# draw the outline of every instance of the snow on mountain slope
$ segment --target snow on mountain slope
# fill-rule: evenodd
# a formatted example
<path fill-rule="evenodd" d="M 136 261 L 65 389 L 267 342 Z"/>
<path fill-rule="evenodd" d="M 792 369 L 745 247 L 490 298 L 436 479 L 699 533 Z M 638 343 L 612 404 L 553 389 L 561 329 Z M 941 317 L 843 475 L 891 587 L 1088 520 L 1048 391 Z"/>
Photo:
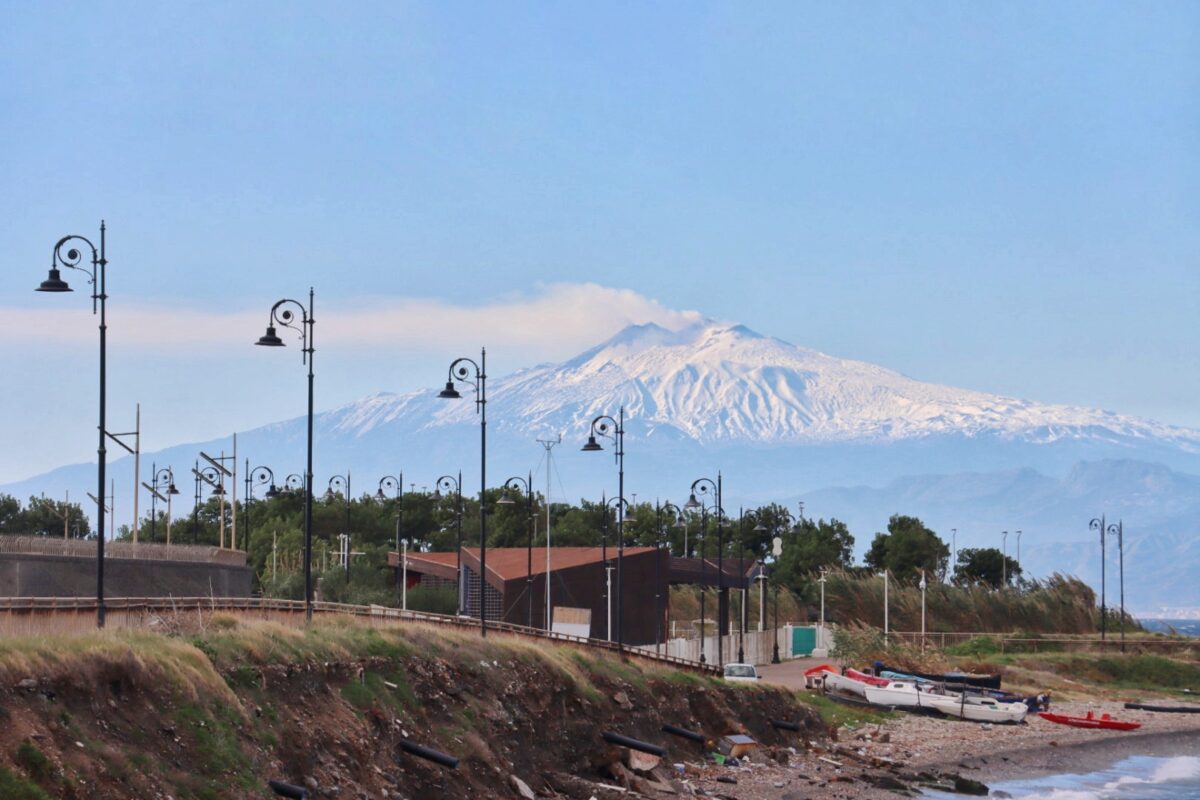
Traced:
<path fill-rule="evenodd" d="M 673 332 L 652 324 L 628 327 L 608 341 L 562 364 L 545 364 L 489 381 L 489 420 L 501 429 L 536 434 L 583 428 L 592 417 L 625 406 L 631 435 L 669 433 L 703 444 L 789 444 L 903 441 L 944 434 L 972 437 L 987 435 L 1031 443 L 1048 443 L 1066 439 L 1105 442 L 1148 440 L 1171 445 L 1190 453 L 1200 453 L 1200 432 L 1117 414 L 1074 406 L 1050 405 L 916 381 L 891 370 L 862 362 L 840 359 L 756 333 L 743 326 L 706 322 Z M 403 421 L 421 430 L 475 419 L 474 403 L 439 401 L 431 392 L 376 395 L 333 411 L 330 421 L 338 434 L 363 435 L 381 425 Z"/>

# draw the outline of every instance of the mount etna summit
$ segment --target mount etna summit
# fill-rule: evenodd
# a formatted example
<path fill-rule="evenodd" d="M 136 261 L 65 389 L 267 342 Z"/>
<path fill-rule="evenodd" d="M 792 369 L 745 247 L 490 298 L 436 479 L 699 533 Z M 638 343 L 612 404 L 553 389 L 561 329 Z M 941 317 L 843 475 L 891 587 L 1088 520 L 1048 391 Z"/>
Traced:
<path fill-rule="evenodd" d="M 848 520 L 861 548 L 894 512 L 920 516 L 944 535 L 956 527 L 959 546 L 1000 546 L 1000 529 L 1023 529 L 1027 570 L 1038 576 L 1060 569 L 1098 580 L 1099 558 L 1087 558 L 1088 519 L 1104 511 L 1125 521 L 1128 550 L 1166 564 L 1188 546 L 1200 500 L 1200 432 L 1106 411 L 1047 404 L 921 382 L 880 366 L 840 359 L 734 325 L 706 321 L 673 331 L 652 324 L 632 326 L 568 361 L 523 369 L 488 381 L 489 483 L 536 467 L 544 451 L 534 440 L 564 436 L 556 453 L 553 491 L 574 498 L 617 491 L 611 459 L 578 452 L 592 418 L 625 408 L 627 419 L 626 491 L 680 502 L 693 479 L 723 471 L 726 513 L 760 502 L 806 500 L 808 514 Z M 479 433 L 474 402 L 441 400 L 435 395 L 443 375 L 431 374 L 427 392 L 380 393 L 318 415 L 316 422 L 316 484 L 333 472 L 353 471 L 356 493 L 374 490 L 378 476 L 403 470 L 406 483 L 430 487 L 438 475 L 463 470 L 465 486 L 478 486 Z M 304 419 L 293 419 L 238 434 L 239 453 L 281 475 L 303 471 Z M 1126 561 L 1127 579 L 1142 607 L 1159 601 L 1200 605 L 1200 589 L 1154 585 L 1153 564 Z M 70 489 L 75 497 L 91 486 L 93 471 L 77 464 L 2 489 L 16 495 Z M 186 474 L 198 451 L 229 448 L 225 440 L 176 446 L 144 457 Z M 117 483 L 118 520 L 124 505 Z M 127 474 L 120 461 L 111 474 Z"/>

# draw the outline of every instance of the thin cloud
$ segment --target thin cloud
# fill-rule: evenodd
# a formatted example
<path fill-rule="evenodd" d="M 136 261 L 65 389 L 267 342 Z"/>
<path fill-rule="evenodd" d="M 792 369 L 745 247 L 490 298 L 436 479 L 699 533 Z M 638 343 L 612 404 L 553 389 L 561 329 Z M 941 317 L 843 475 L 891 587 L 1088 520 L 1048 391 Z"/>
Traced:
<path fill-rule="evenodd" d="M 464 305 L 431 298 L 374 298 L 321 302 L 317 315 L 318 347 L 344 348 L 388 342 L 392 350 L 424 351 L 446 347 L 477 347 L 479 343 L 526 351 L 539 358 L 565 355 L 592 345 L 630 324 L 654 323 L 675 330 L 702 319 L 700 312 L 675 310 L 632 290 L 597 285 L 557 283 L 537 285 L 531 292 L 515 293 L 484 304 Z M 192 309 L 168 310 L 133 305 L 109 306 L 109 340 L 114 346 L 160 350 L 163 346 L 209 348 L 218 343 L 246 345 L 261 333 L 267 319 L 263 311 L 210 312 Z M 96 320 L 89 321 L 75 309 L 0 308 L 0 340 L 10 344 L 56 344 L 94 341 Z"/>

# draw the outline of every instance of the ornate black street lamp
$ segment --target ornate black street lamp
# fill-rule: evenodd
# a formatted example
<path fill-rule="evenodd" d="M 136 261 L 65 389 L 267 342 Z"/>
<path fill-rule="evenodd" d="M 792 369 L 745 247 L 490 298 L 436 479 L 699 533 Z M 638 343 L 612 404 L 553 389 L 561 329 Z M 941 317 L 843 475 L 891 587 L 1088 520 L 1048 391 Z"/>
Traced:
<path fill-rule="evenodd" d="M 198 528 L 198 511 L 202 495 L 202 488 L 205 483 L 211 488 L 210 495 L 214 497 L 222 497 L 225 493 L 223 482 L 223 474 L 213 467 L 206 467 L 199 469 L 198 461 L 192 470 L 195 478 L 195 495 L 193 511 L 192 538 L 192 545 L 197 544 Z"/>
<path fill-rule="evenodd" d="M 1107 611 L 1106 606 L 1106 550 L 1105 545 L 1107 527 L 1106 518 L 1104 514 L 1099 518 L 1093 518 L 1089 524 L 1089 529 L 1099 531 L 1102 557 L 1101 562 L 1101 638 L 1103 642 L 1106 638 Z"/>
<path fill-rule="evenodd" d="M 526 479 L 519 476 L 510 477 L 504 484 L 504 492 L 497 503 L 504 505 L 510 505 L 514 504 L 508 493 L 510 489 L 519 487 L 525 493 L 528 529 L 526 594 L 527 598 L 527 627 L 532 627 L 533 594 L 532 561 L 533 533 L 534 517 L 533 496 L 531 486 L 532 477 L 530 473 Z"/>
<path fill-rule="evenodd" d="M 303 491 L 305 487 L 304 476 L 294 473 L 292 473 L 287 476 L 284 481 L 284 487 L 286 491 L 292 492 Z"/>
<path fill-rule="evenodd" d="M 156 464 L 152 464 L 152 481 L 148 484 L 142 481 L 142 485 L 150 492 L 152 504 L 151 523 L 151 542 L 155 541 L 156 531 L 156 499 L 163 499 L 167 504 L 167 532 L 166 543 L 170 545 L 171 537 L 171 497 L 180 494 L 174 483 L 171 467 L 157 468 Z"/>
<path fill-rule="evenodd" d="M 477 363 L 469 358 L 461 357 L 450 363 L 446 386 L 437 396 L 444 399 L 459 399 L 463 397 L 455 387 L 455 382 L 473 387 L 477 412 L 480 416 L 481 438 L 481 470 L 479 500 L 480 538 L 480 557 L 479 592 L 481 636 L 486 637 L 486 519 L 487 515 L 486 500 L 486 349 L 481 348 L 481 360 Z"/>
<path fill-rule="evenodd" d="M 1120 618 L 1119 616 L 1121 651 L 1125 652 L 1125 609 L 1123 579 L 1123 521 L 1119 520 L 1118 523 L 1110 524 L 1107 529 L 1109 535 L 1115 535 L 1117 538 L 1119 553 L 1120 599 Z"/>
<path fill-rule="evenodd" d="M 345 523 L 344 533 L 346 543 L 345 548 L 346 552 L 344 568 L 347 584 L 350 579 L 350 545 L 349 541 L 350 531 L 351 487 L 350 470 L 344 475 L 334 475 L 328 482 L 325 497 L 326 501 L 333 501 L 339 492 L 344 496 Z"/>
<path fill-rule="evenodd" d="M 280 347 L 285 345 L 276 332 L 276 325 L 291 328 L 299 333 L 302 343 L 302 361 L 308 365 L 307 402 L 307 445 L 306 468 L 304 476 L 305 503 L 304 520 L 304 563 L 306 620 L 311 622 L 312 617 L 313 591 L 311 570 L 312 552 L 312 506 L 313 494 L 312 481 L 314 400 L 313 391 L 314 383 L 313 360 L 315 351 L 314 340 L 314 293 L 311 287 L 307 310 L 299 301 L 284 299 L 277 302 L 271 308 L 266 332 L 255 344 L 262 346 Z M 293 310 L 293 306 L 299 313 L 299 318 Z M 291 486 L 289 477 L 287 486 Z"/>
<path fill-rule="evenodd" d="M 581 450 L 587 452 L 598 452 L 604 449 L 597 441 L 597 436 L 609 438 L 615 443 L 615 459 L 618 469 L 618 509 L 617 532 L 618 544 L 617 569 L 617 640 L 619 652 L 623 650 L 623 567 L 625 502 L 624 497 L 624 442 L 625 428 L 624 407 L 620 405 L 617 419 L 609 415 L 599 415 L 591 421 L 589 438 Z"/>
<path fill-rule="evenodd" d="M 403 502 L 403 472 L 399 476 L 387 475 L 380 479 L 375 497 L 377 501 L 382 502 L 386 501 L 385 488 L 395 490 L 396 514 L 395 546 L 398 558 L 405 558 L 401 551 L 401 537 Z M 402 595 L 405 590 L 400 586 L 403 579 L 404 564 L 402 560 L 397 575 L 401 580 L 397 580 L 398 595 Z"/>
<path fill-rule="evenodd" d="M 706 562 L 704 558 L 703 537 L 705 533 L 707 510 L 707 505 L 697 499 L 697 495 L 714 497 L 713 509 L 717 521 L 718 543 L 718 616 L 716 634 L 718 668 L 723 667 L 722 631 L 724 590 L 723 559 L 723 522 L 724 514 L 722 504 L 722 477 L 719 471 L 716 482 L 708 478 L 699 478 L 692 483 L 689 498 L 683 507 L 692 510 L 700 508 L 702 512 L 701 537 L 702 576 L 701 583 L 701 663 L 706 660 L 703 650 L 704 605 L 705 593 L 704 578 Z"/>
<path fill-rule="evenodd" d="M 456 572 L 458 603 L 458 615 L 464 614 L 466 606 L 466 593 L 462 561 L 463 536 L 462 529 L 463 508 L 461 490 L 462 475 L 460 471 L 458 476 L 446 475 L 439 477 L 435 483 L 434 501 L 441 500 L 443 489 L 454 492 L 455 502 L 454 506 L 457 535 L 456 552 Z"/>
<path fill-rule="evenodd" d="M 779 612 L 778 608 L 779 596 L 779 582 L 777 578 L 773 583 L 774 614 L 772 664 L 781 663 L 779 651 Z M 791 530 L 798 531 L 799 521 L 785 509 L 780 509 L 780 514 L 787 522 Z M 775 560 L 772 564 L 772 573 L 777 566 L 779 554 L 775 553 Z M 803 507 L 801 503 L 801 519 L 803 519 Z M 778 537 L 780 531 L 776 528 Z M 781 551 L 782 540 L 779 543 Z"/>
<path fill-rule="evenodd" d="M 99 249 L 86 236 L 70 235 L 61 238 L 52 248 L 52 261 L 47 278 L 35 291 L 60 293 L 73 291 L 60 275 L 60 266 L 81 271 L 88 277 L 93 289 L 93 314 L 99 314 L 99 404 L 97 494 L 97 626 L 103 628 L 105 623 L 104 584 L 104 512 L 106 457 L 106 335 L 107 331 L 106 316 L 106 225 L 102 219 L 100 226 Z M 84 253 L 74 245 L 64 251 L 64 247 L 73 242 L 83 243 L 91 252 L 91 268 L 85 267 Z"/>
<path fill-rule="evenodd" d="M 265 497 L 269 499 L 277 497 L 280 492 L 276 486 L 273 472 L 269 467 L 261 466 L 250 469 L 248 458 L 246 464 L 247 469 L 245 478 L 246 492 L 245 510 L 246 518 L 245 550 L 248 554 L 250 544 L 252 512 L 251 508 L 253 500 L 253 490 L 255 485 L 268 486 Z"/>
<path fill-rule="evenodd" d="M 602 534 L 602 562 L 605 572 L 605 589 L 604 596 L 606 603 L 606 610 L 607 640 L 612 642 L 612 628 L 611 601 L 612 589 L 610 580 L 612 565 L 608 558 L 609 510 L 611 506 L 617 508 L 619 515 L 625 510 L 628 502 L 619 497 L 607 498 L 602 495 L 601 507 L 603 511 Z M 618 618 L 620 610 L 620 597 L 618 584 Z M 618 566 L 620 562 L 620 547 L 618 547 Z"/>
<path fill-rule="evenodd" d="M 661 552 L 656 552 L 655 564 L 656 568 L 655 577 L 656 652 L 658 655 L 662 640 L 664 611 L 662 603 L 661 549 L 663 544 L 667 543 L 668 559 L 670 555 L 670 551 L 667 528 L 663 522 L 663 514 L 671 514 L 674 520 L 671 527 L 682 528 L 685 524 L 682 511 L 676 506 L 668 501 L 659 506 L 656 502 L 656 517 L 657 527 L 656 548 Z"/>

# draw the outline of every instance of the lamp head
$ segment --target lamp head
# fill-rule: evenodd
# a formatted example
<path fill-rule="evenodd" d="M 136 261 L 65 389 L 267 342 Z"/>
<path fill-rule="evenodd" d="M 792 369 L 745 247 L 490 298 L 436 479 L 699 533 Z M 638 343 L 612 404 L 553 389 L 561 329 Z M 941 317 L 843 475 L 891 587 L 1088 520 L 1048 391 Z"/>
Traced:
<path fill-rule="evenodd" d="M 515 501 L 505 492 L 496 502 L 497 505 L 515 505 Z"/>
<path fill-rule="evenodd" d="M 593 435 L 589 435 L 587 442 L 581 449 L 581 451 L 588 452 L 593 452 L 602 451 L 603 447 L 596 441 L 596 437 Z"/>
<path fill-rule="evenodd" d="M 273 482 L 269 487 L 265 494 L 266 498 L 273 498 L 277 497 L 281 493 Z"/>
<path fill-rule="evenodd" d="M 179 490 L 178 490 L 173 482 L 171 482 L 168 489 L 168 493 L 172 495 L 176 495 L 180 494 Z"/>
<path fill-rule="evenodd" d="M 380 487 L 375 495 L 375 499 L 382 502 L 386 499 L 385 495 L 383 491 L 382 487 Z"/>
<path fill-rule="evenodd" d="M 222 496 L 226 494 L 223 485 L 219 484 L 211 490 L 211 494 L 214 496 Z"/>
<path fill-rule="evenodd" d="M 436 501 L 441 500 L 442 496 L 440 489 L 436 488 L 432 494 L 432 499 Z"/>
<path fill-rule="evenodd" d="M 461 395 L 454 386 L 452 381 L 448 380 L 443 390 L 439 392 L 438 397 L 444 399 L 461 399 Z"/>
<path fill-rule="evenodd" d="M 751 531 L 760 533 L 765 532 L 769 529 L 760 522 L 758 522 Z"/>
<path fill-rule="evenodd" d="M 691 493 L 687 502 L 683 505 L 687 509 L 693 510 L 701 507 L 701 503 L 697 499 L 695 494 Z"/>
<path fill-rule="evenodd" d="M 66 282 L 61 279 L 60 272 L 56 267 L 50 267 L 48 278 L 40 284 L 36 291 L 45 292 L 68 292 L 73 291 Z"/>
<path fill-rule="evenodd" d="M 268 325 L 265 333 L 255 344 L 261 346 L 281 347 L 286 345 L 276 333 L 276 328 L 272 325 Z"/>
<path fill-rule="evenodd" d="M 323 497 L 328 501 L 334 500 L 335 495 L 331 487 L 329 487 Z"/>

